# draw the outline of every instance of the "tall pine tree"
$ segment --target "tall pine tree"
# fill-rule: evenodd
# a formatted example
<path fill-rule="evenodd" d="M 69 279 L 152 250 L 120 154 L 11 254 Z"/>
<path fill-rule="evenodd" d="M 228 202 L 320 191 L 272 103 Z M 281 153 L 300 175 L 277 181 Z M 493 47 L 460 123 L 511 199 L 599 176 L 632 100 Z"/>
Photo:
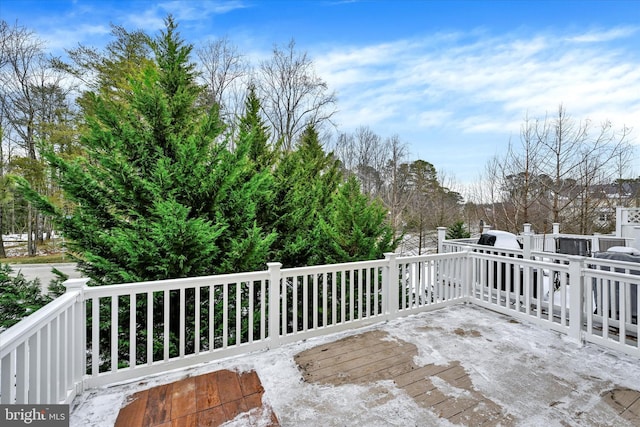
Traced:
<path fill-rule="evenodd" d="M 130 86 L 115 94 L 103 91 L 85 95 L 87 131 L 81 139 L 87 154 L 86 159 L 68 160 L 50 152 L 45 156 L 60 173 L 60 184 L 66 195 L 76 205 L 69 215 L 26 188 L 28 195 L 57 219 L 83 272 L 99 283 L 103 284 L 184 277 L 227 272 L 261 269 L 275 236 L 262 231 L 255 218 L 257 204 L 268 198 L 270 184 L 266 174 L 254 173 L 246 147 L 230 152 L 221 136 L 223 128 L 216 109 L 204 110 L 197 102 L 201 89 L 196 83 L 194 64 L 188 62 L 192 47 L 181 40 L 172 17 L 167 17 L 165 31 L 149 43 L 154 59 L 128 75 Z"/>
<path fill-rule="evenodd" d="M 382 258 L 385 252 L 393 251 L 399 243 L 400 237 L 394 239 L 394 231 L 387 221 L 387 210 L 379 199 L 372 200 L 361 192 L 360 185 L 355 176 L 350 174 L 346 182 L 342 183 L 319 224 L 319 240 L 318 245 L 323 256 L 322 263 L 329 263 L 351 262 Z"/>

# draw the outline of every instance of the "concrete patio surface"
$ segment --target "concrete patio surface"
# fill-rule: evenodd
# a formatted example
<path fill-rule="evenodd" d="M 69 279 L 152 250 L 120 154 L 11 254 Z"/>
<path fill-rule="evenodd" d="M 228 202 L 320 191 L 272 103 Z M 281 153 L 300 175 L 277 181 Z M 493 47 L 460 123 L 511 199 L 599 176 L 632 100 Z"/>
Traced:
<path fill-rule="evenodd" d="M 145 389 L 224 369 L 246 372 L 256 371 L 264 389 L 263 405 L 274 412 L 281 426 L 343 426 L 350 425 L 385 426 L 496 425 L 517 426 L 640 426 L 640 361 L 593 345 L 581 346 L 558 334 L 470 305 L 458 305 L 436 311 L 394 320 L 359 330 L 314 339 L 266 351 L 204 364 L 192 369 L 172 372 L 134 382 L 87 391 L 72 405 L 71 426 L 113 426 L 117 412 L 112 409 L 125 407 L 128 396 Z M 241 414 L 224 425 L 237 426 L 248 425 L 246 415 Z M 268 425 L 272 420 L 266 417 L 251 425 Z M 111 411 L 100 410 L 106 405 Z"/>

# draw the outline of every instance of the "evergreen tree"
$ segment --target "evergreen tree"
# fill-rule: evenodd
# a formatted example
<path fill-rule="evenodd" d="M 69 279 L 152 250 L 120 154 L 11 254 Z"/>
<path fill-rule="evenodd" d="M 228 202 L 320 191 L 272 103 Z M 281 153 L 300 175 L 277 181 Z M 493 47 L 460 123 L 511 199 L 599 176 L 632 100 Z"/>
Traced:
<path fill-rule="evenodd" d="M 23 188 L 30 198 L 56 217 L 79 263 L 79 269 L 95 281 L 102 284 L 184 277 L 263 268 L 265 259 L 275 236 L 262 231 L 255 219 L 258 203 L 268 197 L 269 183 L 267 175 L 253 173 L 247 147 L 230 152 L 221 136 L 223 128 L 216 108 L 206 110 L 197 103 L 201 89 L 196 83 L 194 65 L 188 61 L 192 49 L 179 38 L 173 18 L 167 17 L 165 31 L 149 43 L 155 59 L 128 73 L 129 86 L 118 91 L 117 96 L 110 92 L 89 93 L 84 97 L 87 131 L 80 139 L 87 153 L 86 159 L 68 160 L 50 152 L 45 156 L 60 173 L 60 186 L 75 204 L 73 212 L 66 214 L 28 188 Z"/>
<path fill-rule="evenodd" d="M 0 264 L 0 308 L 0 332 L 4 329 L 10 327 L 48 303 L 51 299 L 46 295 L 42 294 L 39 279 L 27 280 L 20 272 L 13 276 L 11 267 L 7 264 Z"/>
<path fill-rule="evenodd" d="M 465 228 L 465 224 L 461 221 L 457 221 L 452 225 L 447 228 L 446 235 L 446 239 L 452 240 L 457 239 L 469 238 L 470 234 Z"/>
<path fill-rule="evenodd" d="M 321 219 L 319 236 L 323 247 L 321 263 L 326 264 L 332 263 L 349 262 L 383 258 L 385 252 L 393 251 L 401 238 L 394 239 L 394 232 L 387 220 L 387 211 L 380 200 L 372 200 L 361 192 L 359 183 L 354 175 L 350 175 L 346 182 L 341 185 L 330 206 L 326 211 L 325 217 Z"/>
<path fill-rule="evenodd" d="M 248 155 L 250 159 L 255 165 L 257 171 L 271 169 L 274 164 L 276 159 L 275 155 L 276 151 L 269 146 L 270 134 L 268 127 L 260 115 L 261 107 L 261 102 L 257 96 L 255 87 L 253 84 L 249 86 L 247 98 L 245 101 L 245 111 L 243 116 L 239 118 L 238 129 L 238 134 L 239 144 L 244 144 L 248 145 Z"/>
<path fill-rule="evenodd" d="M 318 134 L 313 126 L 308 126 L 302 135 L 296 150 L 291 152 L 284 152 L 275 169 L 277 193 L 274 209 L 276 216 L 275 226 L 278 233 L 278 240 L 276 244 L 277 258 L 285 267 L 319 264 L 325 257 L 319 252 L 319 222 L 329 207 L 340 182 L 341 177 L 338 162 L 331 156 L 325 154 L 319 142 Z"/>

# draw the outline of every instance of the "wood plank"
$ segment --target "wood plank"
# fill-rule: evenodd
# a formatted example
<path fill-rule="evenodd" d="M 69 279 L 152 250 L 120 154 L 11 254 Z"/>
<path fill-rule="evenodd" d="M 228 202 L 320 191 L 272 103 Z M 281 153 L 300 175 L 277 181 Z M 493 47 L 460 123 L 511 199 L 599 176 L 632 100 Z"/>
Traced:
<path fill-rule="evenodd" d="M 388 333 L 379 330 L 376 330 L 348 337 L 326 344 L 311 348 L 300 353 L 293 358 L 297 361 L 300 360 L 305 361 L 305 359 L 312 360 L 321 360 L 334 357 L 366 346 L 364 342 L 366 341 L 373 340 L 381 341 L 382 343 L 391 343 L 391 341 L 382 341 L 384 339 L 389 337 Z"/>
<path fill-rule="evenodd" d="M 371 365 L 381 360 L 397 357 L 397 353 L 393 347 L 385 348 L 380 351 L 370 352 L 366 355 L 340 363 L 323 368 L 313 372 L 307 372 L 303 371 L 303 377 L 308 381 L 324 382 L 329 378 L 336 378 L 338 374 L 352 376 L 355 372 L 357 377 L 364 376 L 367 372 L 358 375 L 358 371 L 365 370 L 367 365 Z M 330 382 L 334 383 L 332 379 Z"/>
<path fill-rule="evenodd" d="M 463 412 L 468 409 L 477 406 L 478 402 L 476 398 L 470 397 L 463 397 L 459 398 L 451 398 L 432 406 L 431 410 L 435 412 L 439 417 L 448 419 Z"/>
<path fill-rule="evenodd" d="M 401 363 L 398 359 L 397 355 L 391 354 L 383 359 L 377 360 L 371 363 L 368 363 L 359 368 L 355 368 L 350 371 L 352 379 L 358 383 L 362 383 L 373 382 L 393 378 L 389 372 L 390 368 L 396 363 Z"/>
<path fill-rule="evenodd" d="M 244 398 L 246 406 L 249 411 L 255 408 L 258 408 L 262 407 L 262 393 L 256 393 L 245 396 Z"/>
<path fill-rule="evenodd" d="M 464 367 L 460 366 L 458 361 L 454 361 L 456 362 L 452 362 L 450 368 L 441 372 L 437 374 L 437 376 L 450 383 L 454 381 L 464 377 L 468 375 Z"/>
<path fill-rule="evenodd" d="M 127 404 L 120 410 L 115 423 L 115 427 L 141 427 L 143 422 L 145 412 L 148 399 L 148 390 L 138 392 L 131 396 Z"/>
<path fill-rule="evenodd" d="M 171 419 L 175 419 L 196 412 L 196 387 L 195 378 L 192 377 L 184 379 L 173 384 L 171 397 L 172 401 L 171 408 Z"/>
<path fill-rule="evenodd" d="M 476 405 L 466 409 L 466 410 L 449 418 L 449 422 L 456 424 L 479 426 L 511 426 L 516 425 L 510 416 L 504 414 L 500 407 L 490 400 L 483 398 L 478 400 Z"/>
<path fill-rule="evenodd" d="M 428 391 L 435 389 L 435 387 L 432 382 L 428 379 L 424 378 L 402 387 L 411 397 L 415 397 L 421 394 L 425 394 Z"/>
<path fill-rule="evenodd" d="M 170 421 L 171 417 L 171 398 L 170 400 L 172 384 L 168 384 L 151 388 L 148 392 L 148 400 L 144 417 L 143 425 L 148 426 L 153 426 Z"/>
<path fill-rule="evenodd" d="M 397 360 L 396 364 L 389 365 L 388 361 L 385 367 L 356 379 L 360 383 L 373 382 L 383 380 L 390 380 L 400 375 L 403 375 L 409 372 L 415 371 L 416 367 L 413 362 Z"/>
<path fill-rule="evenodd" d="M 237 373 L 229 370 L 218 371 L 218 391 L 220 398 L 222 404 L 240 399 L 243 397 Z"/>
<path fill-rule="evenodd" d="M 435 405 L 442 402 L 449 397 L 443 394 L 439 389 L 435 388 L 427 391 L 425 393 L 415 396 L 415 401 L 427 408 Z"/>
<path fill-rule="evenodd" d="M 335 365 L 371 355 L 371 354 L 382 351 L 398 351 L 397 344 L 387 341 L 381 341 L 370 337 L 371 341 L 366 343 L 364 342 L 357 345 L 358 346 L 343 345 L 340 352 L 330 357 L 318 358 L 314 358 L 314 353 L 306 354 L 300 353 L 293 358 L 299 366 L 304 368 L 305 372 L 314 372 L 325 368 L 329 368 Z"/>
<path fill-rule="evenodd" d="M 257 374 L 255 371 L 240 373 L 239 378 L 240 386 L 244 397 L 257 393 L 263 393 L 264 390 Z"/>
<path fill-rule="evenodd" d="M 198 414 L 194 412 L 181 417 L 173 419 L 172 422 L 171 427 L 199 427 L 198 420 Z"/>
<path fill-rule="evenodd" d="M 221 403 L 218 387 L 218 371 L 196 377 L 196 407 L 197 411 L 200 411 L 214 407 L 219 406 Z"/>
<path fill-rule="evenodd" d="M 201 411 L 197 412 L 197 427 L 217 427 L 219 426 L 228 420 L 224 411 L 221 405 L 220 405 Z"/>
<path fill-rule="evenodd" d="M 436 375 L 450 368 L 450 365 L 440 365 L 430 364 L 425 366 L 418 368 L 410 372 L 396 376 L 394 380 L 398 386 L 402 388 L 411 383 L 431 376 Z"/>
<path fill-rule="evenodd" d="M 617 388 L 610 391 L 612 400 L 616 402 L 623 407 L 627 408 L 640 398 L 640 393 L 634 390 L 626 388 Z"/>
<path fill-rule="evenodd" d="M 248 411 L 249 409 L 246 404 L 244 398 L 239 399 L 227 402 L 222 405 L 224 411 L 227 418 L 227 420 L 231 420 L 240 414 Z"/>

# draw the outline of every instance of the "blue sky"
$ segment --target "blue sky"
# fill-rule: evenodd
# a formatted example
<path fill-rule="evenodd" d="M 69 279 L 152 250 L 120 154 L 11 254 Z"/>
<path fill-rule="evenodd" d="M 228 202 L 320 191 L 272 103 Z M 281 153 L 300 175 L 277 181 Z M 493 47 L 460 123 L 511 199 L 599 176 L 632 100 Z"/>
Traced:
<path fill-rule="evenodd" d="M 475 182 L 490 157 L 504 152 L 510 139 L 517 140 L 523 118 L 554 114 L 561 102 L 575 120 L 591 119 L 594 124 L 609 119 L 615 127 L 630 126 L 636 147 L 640 142 L 640 1 L 415 1 L 266 0 L 208 1 L 190 0 L 168 1 L 0 0 L 0 18 L 32 29 L 47 43 L 49 51 L 58 56 L 80 43 L 101 48 L 109 39 L 110 23 L 154 33 L 163 26 L 163 18 L 170 12 L 176 17 L 183 38 L 196 45 L 204 41 L 226 36 L 243 53 L 255 60 L 268 57 L 274 44 L 284 45 L 293 38 L 298 49 L 307 51 L 315 63 L 317 73 L 336 91 L 339 111 L 336 118 L 340 131 L 350 132 L 359 126 L 368 126 L 384 138 L 396 134 L 409 146 L 411 159 L 425 159 L 459 183 Z M 636 154 L 632 176 L 640 175 L 640 160 Z"/>

